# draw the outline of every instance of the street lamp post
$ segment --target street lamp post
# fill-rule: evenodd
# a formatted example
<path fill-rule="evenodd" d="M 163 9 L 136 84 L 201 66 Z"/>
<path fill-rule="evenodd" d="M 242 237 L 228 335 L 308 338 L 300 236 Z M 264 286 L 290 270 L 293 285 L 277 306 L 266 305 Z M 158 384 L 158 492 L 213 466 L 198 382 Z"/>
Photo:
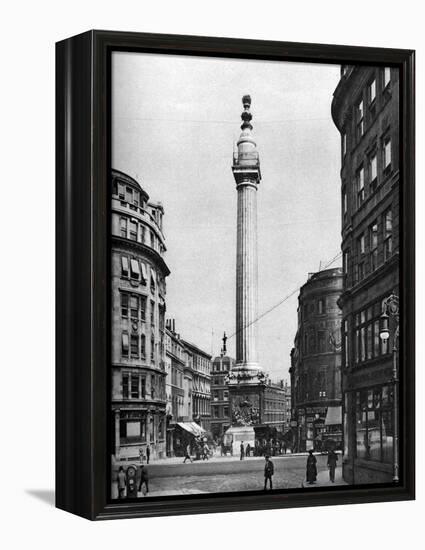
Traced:
<path fill-rule="evenodd" d="M 399 380 L 398 373 L 397 350 L 398 352 L 397 344 L 399 336 L 399 296 L 392 294 L 384 300 L 382 306 L 382 313 L 380 321 L 380 337 L 383 342 L 387 342 L 390 336 L 389 319 L 391 317 L 395 318 L 396 325 L 394 330 L 393 339 L 392 355 L 393 363 L 393 374 L 392 378 L 393 388 L 393 463 L 393 482 L 399 482 L 399 444 L 398 406 Z"/>

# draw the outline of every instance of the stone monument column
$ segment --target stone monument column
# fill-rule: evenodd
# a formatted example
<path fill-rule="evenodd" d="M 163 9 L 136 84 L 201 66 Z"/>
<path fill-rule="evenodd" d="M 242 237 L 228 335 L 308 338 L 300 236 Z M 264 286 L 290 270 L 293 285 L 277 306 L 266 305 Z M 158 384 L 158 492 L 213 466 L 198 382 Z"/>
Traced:
<path fill-rule="evenodd" d="M 237 247 L 236 270 L 236 360 L 235 371 L 244 371 L 244 377 L 247 382 L 250 375 L 255 376 L 261 369 L 258 361 L 257 340 L 258 290 L 257 222 L 257 189 L 261 180 L 260 163 L 255 141 L 252 136 L 252 114 L 250 113 L 251 99 L 249 95 L 245 95 L 242 100 L 244 110 L 241 116 L 243 122 L 241 126 L 242 132 L 235 148 L 232 169 L 236 184 L 237 194 Z"/>
<path fill-rule="evenodd" d="M 231 425 L 224 436 L 228 444 L 232 443 L 234 453 L 238 453 L 249 444 L 251 448 L 255 447 L 256 438 L 254 426 L 260 424 L 265 380 L 265 375 L 259 364 L 257 343 L 258 287 L 257 226 L 257 191 L 261 178 L 259 157 L 252 134 L 252 116 L 250 112 L 251 100 L 249 94 L 242 97 L 243 109 L 242 116 L 241 134 L 234 151 L 232 169 L 236 184 L 237 194 L 237 236 L 236 271 L 236 363 L 229 373 L 227 379 L 229 390 L 229 404 L 231 412 Z"/>

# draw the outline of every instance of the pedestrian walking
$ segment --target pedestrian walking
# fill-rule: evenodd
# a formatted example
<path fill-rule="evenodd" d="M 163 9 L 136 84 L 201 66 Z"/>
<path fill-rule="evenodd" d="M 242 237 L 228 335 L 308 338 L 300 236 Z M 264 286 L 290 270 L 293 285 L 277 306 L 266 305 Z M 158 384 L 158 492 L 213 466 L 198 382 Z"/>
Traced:
<path fill-rule="evenodd" d="M 240 460 L 243 460 L 244 458 L 245 453 L 244 449 L 243 440 L 240 445 Z"/>
<path fill-rule="evenodd" d="M 146 448 L 146 452 L 147 464 L 149 464 L 150 458 L 150 448 L 149 443 Z"/>
<path fill-rule="evenodd" d="M 316 481 L 317 477 L 317 465 L 316 467 L 317 460 L 315 456 L 313 455 L 313 451 L 311 450 L 310 449 L 309 454 L 307 461 L 306 472 L 306 479 L 309 484 L 313 484 Z"/>
<path fill-rule="evenodd" d="M 209 448 L 206 442 L 203 447 L 203 460 L 207 459 L 208 461 L 209 459 Z"/>
<path fill-rule="evenodd" d="M 267 481 L 269 481 L 270 491 L 273 487 L 272 486 L 272 477 L 274 473 L 274 467 L 273 463 L 270 459 L 269 455 L 265 456 L 264 478 L 264 491 L 266 491 L 267 485 Z"/>
<path fill-rule="evenodd" d="M 149 493 L 149 488 L 148 483 L 149 479 L 148 472 L 147 468 L 142 464 L 140 467 L 140 475 L 139 488 L 138 488 L 140 493 L 141 491 L 144 495 L 148 493 Z"/>
<path fill-rule="evenodd" d="M 327 465 L 328 465 L 329 473 L 329 479 L 333 484 L 335 481 L 335 470 L 337 465 L 338 457 L 336 453 L 331 449 L 328 454 Z"/>
<path fill-rule="evenodd" d="M 140 463 L 142 464 L 143 462 L 144 456 L 143 452 L 143 448 L 141 446 L 139 450 Z"/>
<path fill-rule="evenodd" d="M 186 463 L 186 460 L 189 459 L 192 464 L 193 460 L 190 455 L 190 450 L 191 452 L 190 445 L 189 443 L 186 447 L 185 456 L 183 463 Z"/>
<path fill-rule="evenodd" d="M 121 499 L 125 498 L 126 488 L 126 475 L 122 466 L 120 466 L 119 469 L 117 479 L 118 489 L 118 493 L 119 499 Z"/>
<path fill-rule="evenodd" d="M 246 447 L 246 457 L 250 457 L 251 447 L 249 443 L 248 443 Z"/>

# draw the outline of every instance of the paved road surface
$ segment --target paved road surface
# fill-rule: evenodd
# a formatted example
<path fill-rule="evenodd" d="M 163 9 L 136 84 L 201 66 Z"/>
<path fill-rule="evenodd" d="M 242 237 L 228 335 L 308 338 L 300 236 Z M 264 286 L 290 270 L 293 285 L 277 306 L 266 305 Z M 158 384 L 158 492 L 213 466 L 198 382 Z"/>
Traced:
<path fill-rule="evenodd" d="M 167 494 L 188 494 L 254 490 L 263 490 L 264 480 L 264 458 L 250 458 L 242 461 L 236 460 L 225 460 L 205 462 L 199 461 L 191 463 L 168 464 L 154 463 L 147 466 L 149 474 L 149 496 L 163 496 Z M 272 457 L 274 465 L 273 488 L 301 488 L 305 476 L 306 456 L 294 456 L 289 455 L 282 457 Z M 317 470 L 327 470 L 326 463 L 326 456 L 317 455 Z M 113 483 L 113 498 L 116 492 L 116 483 Z"/>

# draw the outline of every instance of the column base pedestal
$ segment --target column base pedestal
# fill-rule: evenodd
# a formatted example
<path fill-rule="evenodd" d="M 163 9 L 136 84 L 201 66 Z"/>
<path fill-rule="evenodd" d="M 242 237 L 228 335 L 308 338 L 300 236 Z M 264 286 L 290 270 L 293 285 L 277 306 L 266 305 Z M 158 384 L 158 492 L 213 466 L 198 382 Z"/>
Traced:
<path fill-rule="evenodd" d="M 240 446 L 242 442 L 245 450 L 249 442 L 252 453 L 255 447 L 255 432 L 253 426 L 232 426 L 227 429 L 223 437 L 228 441 L 232 440 L 232 454 L 235 456 L 240 456 Z"/>

